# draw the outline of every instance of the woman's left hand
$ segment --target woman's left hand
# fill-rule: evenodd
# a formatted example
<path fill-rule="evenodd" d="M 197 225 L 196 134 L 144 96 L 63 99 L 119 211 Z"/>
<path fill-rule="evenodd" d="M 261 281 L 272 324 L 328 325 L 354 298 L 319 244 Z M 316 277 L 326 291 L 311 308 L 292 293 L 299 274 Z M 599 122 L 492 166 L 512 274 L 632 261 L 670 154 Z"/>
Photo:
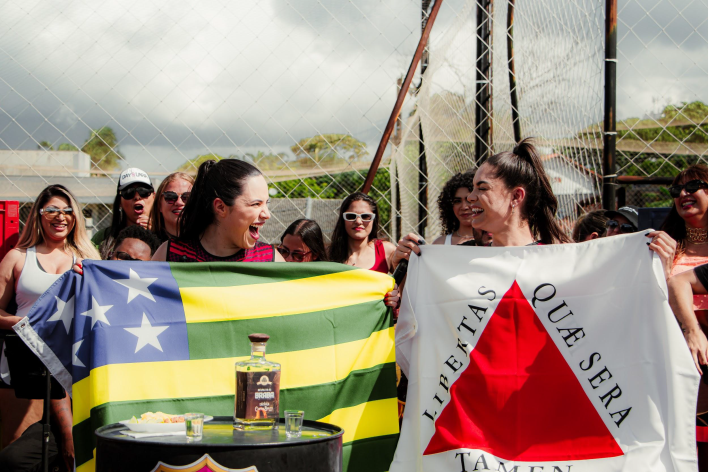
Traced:
<path fill-rule="evenodd" d="M 400 301 L 399 290 L 396 288 L 386 294 L 384 300 L 385 305 L 395 308 L 397 307 Z"/>
<path fill-rule="evenodd" d="M 677 246 L 677 242 L 664 231 L 653 231 L 644 235 L 652 240 L 647 243 L 649 248 L 657 253 L 661 260 L 666 281 L 670 276 Z"/>

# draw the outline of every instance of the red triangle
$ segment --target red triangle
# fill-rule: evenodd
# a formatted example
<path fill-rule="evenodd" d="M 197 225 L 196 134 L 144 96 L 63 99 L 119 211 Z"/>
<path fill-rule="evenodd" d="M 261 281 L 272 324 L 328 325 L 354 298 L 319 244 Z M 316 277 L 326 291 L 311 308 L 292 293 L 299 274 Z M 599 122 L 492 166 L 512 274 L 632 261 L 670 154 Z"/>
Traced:
<path fill-rule="evenodd" d="M 500 302 L 471 354 L 471 362 L 450 389 L 451 399 L 437 419 L 435 432 L 423 454 L 427 455 L 463 448 L 483 450 L 499 458 L 511 461 L 581 460 L 622 456 L 622 451 L 583 390 L 578 380 L 552 340 L 515 281 Z"/>

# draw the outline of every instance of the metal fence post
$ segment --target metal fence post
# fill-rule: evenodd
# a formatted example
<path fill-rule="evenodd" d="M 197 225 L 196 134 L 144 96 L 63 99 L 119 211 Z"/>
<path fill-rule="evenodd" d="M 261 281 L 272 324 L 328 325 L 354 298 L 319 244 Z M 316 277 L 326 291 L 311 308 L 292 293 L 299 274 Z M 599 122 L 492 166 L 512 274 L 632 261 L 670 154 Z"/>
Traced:
<path fill-rule="evenodd" d="M 616 140 L 617 136 L 616 127 L 616 86 L 617 46 L 617 0 L 606 0 L 605 31 L 605 76 L 604 99 L 603 165 L 602 205 L 604 209 L 616 210 Z"/>

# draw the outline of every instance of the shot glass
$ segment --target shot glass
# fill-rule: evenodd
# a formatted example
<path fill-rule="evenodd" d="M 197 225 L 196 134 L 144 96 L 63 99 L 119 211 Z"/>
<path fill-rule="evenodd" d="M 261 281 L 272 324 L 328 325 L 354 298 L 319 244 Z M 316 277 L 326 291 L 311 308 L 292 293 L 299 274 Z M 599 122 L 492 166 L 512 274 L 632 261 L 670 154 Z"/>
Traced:
<path fill-rule="evenodd" d="M 285 410 L 284 414 L 285 418 L 286 438 L 297 438 L 301 437 L 302 433 L 302 428 L 304 416 L 304 411 L 300 410 Z"/>
<path fill-rule="evenodd" d="M 197 441 L 201 440 L 203 435 L 204 417 L 204 413 L 188 413 L 184 415 L 186 428 L 186 436 L 188 441 Z"/>

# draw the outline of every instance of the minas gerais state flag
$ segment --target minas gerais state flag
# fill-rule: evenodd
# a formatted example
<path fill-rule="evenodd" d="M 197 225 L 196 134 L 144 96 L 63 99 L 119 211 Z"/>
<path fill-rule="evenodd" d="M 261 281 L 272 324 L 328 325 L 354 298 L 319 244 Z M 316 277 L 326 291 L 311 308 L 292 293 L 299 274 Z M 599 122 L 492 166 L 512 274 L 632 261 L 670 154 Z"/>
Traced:
<path fill-rule="evenodd" d="M 69 271 L 40 298 L 26 318 L 14 328 L 73 397 L 75 458 L 78 470 L 95 470 L 94 432 L 96 428 L 153 410 L 171 413 L 200 412 L 216 416 L 233 416 L 235 383 L 234 362 L 250 358 L 249 333 L 269 333 L 266 358 L 282 364 L 280 409 L 304 409 L 306 419 L 331 423 L 343 427 L 343 467 L 355 471 L 383 471 L 390 465 L 398 435 L 394 333 L 391 312 L 383 303 L 383 296 L 395 286 L 390 276 L 334 263 L 291 264 L 287 263 L 174 263 L 106 261 L 84 261 L 84 277 Z"/>
<path fill-rule="evenodd" d="M 659 259 L 648 250 L 643 233 L 573 244 L 508 248 L 424 246 L 420 257 L 411 258 L 396 337 L 397 360 L 409 379 L 407 402 L 401 434 L 391 471 L 696 471 L 695 409 L 699 378 L 681 332 L 667 302 L 667 290 Z"/>

